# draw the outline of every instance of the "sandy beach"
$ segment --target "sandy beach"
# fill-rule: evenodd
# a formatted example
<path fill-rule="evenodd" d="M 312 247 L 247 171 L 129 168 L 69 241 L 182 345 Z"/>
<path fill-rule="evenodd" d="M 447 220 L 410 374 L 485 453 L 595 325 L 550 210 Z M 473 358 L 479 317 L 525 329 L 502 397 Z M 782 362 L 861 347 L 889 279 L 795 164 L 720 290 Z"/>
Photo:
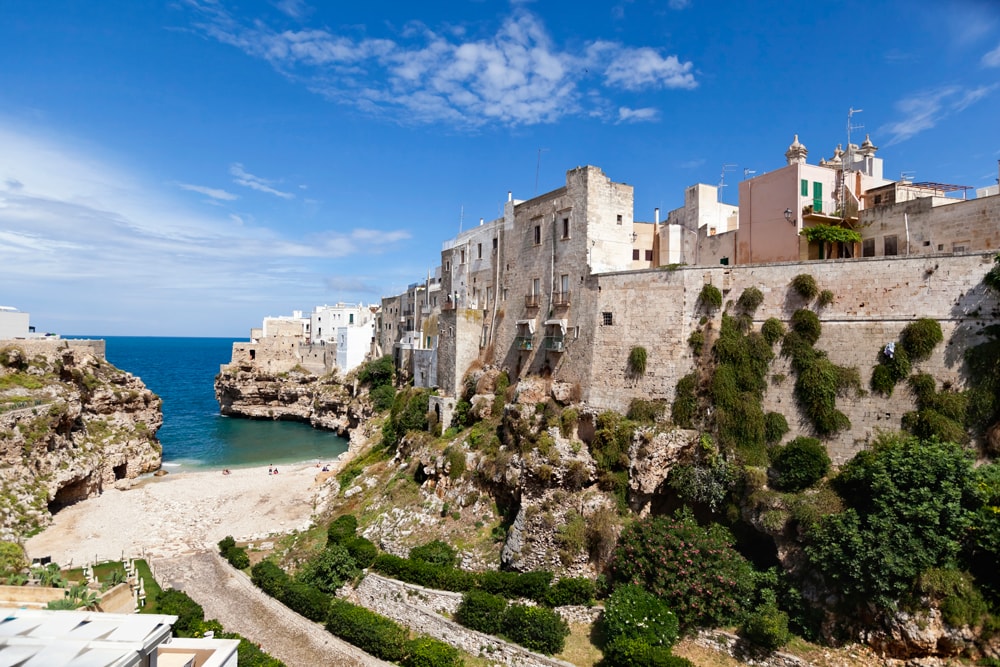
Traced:
<path fill-rule="evenodd" d="M 307 528 L 310 524 L 317 496 L 323 485 L 334 473 L 323 473 L 313 462 L 279 466 L 280 474 L 269 476 L 268 467 L 234 469 L 227 476 L 218 471 L 179 472 L 143 480 L 128 490 L 109 489 L 98 497 L 79 502 L 57 513 L 51 526 L 25 543 L 31 558 L 47 556 L 64 567 L 75 566 L 85 562 L 126 557 L 169 557 L 210 548 L 228 534 L 240 541 L 262 541 L 272 534 Z"/>

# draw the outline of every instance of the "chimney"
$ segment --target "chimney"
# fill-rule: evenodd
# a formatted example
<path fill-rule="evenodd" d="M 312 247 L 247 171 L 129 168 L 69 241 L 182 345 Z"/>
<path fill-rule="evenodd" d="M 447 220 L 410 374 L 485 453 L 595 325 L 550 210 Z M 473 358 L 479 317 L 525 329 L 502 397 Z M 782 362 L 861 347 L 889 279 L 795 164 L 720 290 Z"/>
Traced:
<path fill-rule="evenodd" d="M 508 202 L 512 201 L 512 191 L 508 191 Z"/>
<path fill-rule="evenodd" d="M 480 225 L 481 227 L 484 223 L 484 219 L 482 216 L 480 219 Z"/>
<path fill-rule="evenodd" d="M 660 211 L 659 207 L 654 208 L 654 214 L 655 222 L 657 225 L 660 221 Z"/>

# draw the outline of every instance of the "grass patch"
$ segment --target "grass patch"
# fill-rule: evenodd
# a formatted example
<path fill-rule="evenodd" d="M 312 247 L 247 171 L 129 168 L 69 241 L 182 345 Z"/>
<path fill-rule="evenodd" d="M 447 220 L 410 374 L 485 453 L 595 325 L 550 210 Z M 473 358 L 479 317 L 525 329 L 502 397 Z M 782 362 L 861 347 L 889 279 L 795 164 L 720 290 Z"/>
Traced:
<path fill-rule="evenodd" d="M 565 646 L 562 652 L 558 653 L 554 657 L 571 663 L 580 667 L 592 667 L 600 662 L 603 657 L 602 652 L 594 645 L 592 625 L 579 623 L 570 623 L 570 634 L 566 639 Z"/>

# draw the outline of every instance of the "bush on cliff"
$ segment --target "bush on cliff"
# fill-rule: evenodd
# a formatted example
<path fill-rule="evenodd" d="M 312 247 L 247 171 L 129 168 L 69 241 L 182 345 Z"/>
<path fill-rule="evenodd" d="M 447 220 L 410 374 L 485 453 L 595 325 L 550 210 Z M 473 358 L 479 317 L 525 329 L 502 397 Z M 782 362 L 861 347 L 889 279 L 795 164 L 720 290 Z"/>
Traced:
<path fill-rule="evenodd" d="M 346 514 L 338 517 L 331 522 L 328 527 L 327 532 L 328 545 L 336 544 L 340 544 L 349 539 L 357 537 L 357 518 L 351 514 Z"/>
<path fill-rule="evenodd" d="M 406 645 L 406 654 L 400 663 L 405 667 L 463 667 L 464 662 L 458 649 L 442 641 L 424 636 L 408 641 Z"/>
<path fill-rule="evenodd" d="M 173 630 L 178 636 L 190 638 L 204 620 L 204 611 L 202 607 L 183 591 L 169 588 L 160 591 L 156 599 L 157 613 L 177 616 L 178 620 L 173 624 Z"/>
<path fill-rule="evenodd" d="M 312 586 L 325 593 L 332 594 L 357 573 L 357 565 L 346 548 L 341 544 L 332 544 L 306 562 L 296 576 L 297 581 Z"/>
<path fill-rule="evenodd" d="M 391 355 L 386 355 L 377 359 L 365 363 L 358 372 L 358 380 L 363 384 L 367 384 L 372 391 L 383 386 L 392 386 L 395 375 L 395 367 L 393 359 Z"/>
<path fill-rule="evenodd" d="M 400 661 L 406 654 L 408 634 L 405 629 L 393 621 L 376 613 L 334 597 L 330 603 L 330 608 L 326 623 L 326 630 L 378 658 L 389 661 Z"/>
<path fill-rule="evenodd" d="M 283 589 L 280 601 L 295 612 L 315 622 L 324 622 L 327 618 L 330 602 L 330 597 L 310 584 L 299 582 L 292 582 Z"/>
<path fill-rule="evenodd" d="M 531 650 L 550 655 L 561 652 L 565 645 L 565 640 L 570 632 L 567 622 L 553 610 L 545 607 L 530 606 L 519 604 L 511 604 L 504 613 L 501 631 L 503 636 Z"/>
<path fill-rule="evenodd" d="M 457 563 L 457 553 L 454 548 L 441 540 L 434 540 L 425 544 L 412 548 L 408 557 L 412 560 L 439 566 L 444 567 L 454 567 Z"/>
<path fill-rule="evenodd" d="M 264 560 L 254 565 L 251 570 L 251 579 L 254 584 L 267 594 L 273 597 L 280 598 L 284 587 L 288 585 L 291 580 L 287 573 L 273 562 L 269 560 Z"/>
<path fill-rule="evenodd" d="M 396 395 L 389 415 L 383 423 L 382 432 L 382 445 L 391 450 L 395 449 L 404 435 L 411 431 L 426 431 L 428 427 L 427 415 L 429 407 L 429 390 L 411 388 L 399 391 Z"/>
<path fill-rule="evenodd" d="M 507 600 L 498 595 L 479 590 L 472 590 L 463 594 L 462 601 L 456 611 L 454 617 L 455 621 L 467 628 L 488 634 L 495 635 L 500 634 L 503 616 L 508 604 Z"/>
<path fill-rule="evenodd" d="M 782 491 L 795 492 L 808 488 L 824 477 L 830 469 L 831 461 L 822 443 L 817 439 L 803 436 L 794 439 L 784 446 L 775 448 L 772 452 L 772 466 L 775 472 L 774 486 Z"/>

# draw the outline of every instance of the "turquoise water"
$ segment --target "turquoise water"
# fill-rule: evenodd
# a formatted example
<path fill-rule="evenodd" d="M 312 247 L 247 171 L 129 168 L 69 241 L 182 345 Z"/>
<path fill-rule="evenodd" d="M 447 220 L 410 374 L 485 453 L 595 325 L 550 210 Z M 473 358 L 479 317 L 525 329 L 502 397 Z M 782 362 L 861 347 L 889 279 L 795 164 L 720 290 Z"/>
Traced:
<path fill-rule="evenodd" d="M 163 465 L 168 468 L 206 468 L 215 469 L 321 460 L 328 463 L 347 449 L 347 440 L 331 432 L 314 429 L 303 423 L 248 420 L 221 416 L 214 394 L 214 380 L 220 365 L 230 360 L 233 339 L 206 338 L 103 337 L 106 342 L 106 356 L 110 363 L 141 378 L 147 387 L 163 399 L 164 422 L 157 435 L 163 446 Z"/>

